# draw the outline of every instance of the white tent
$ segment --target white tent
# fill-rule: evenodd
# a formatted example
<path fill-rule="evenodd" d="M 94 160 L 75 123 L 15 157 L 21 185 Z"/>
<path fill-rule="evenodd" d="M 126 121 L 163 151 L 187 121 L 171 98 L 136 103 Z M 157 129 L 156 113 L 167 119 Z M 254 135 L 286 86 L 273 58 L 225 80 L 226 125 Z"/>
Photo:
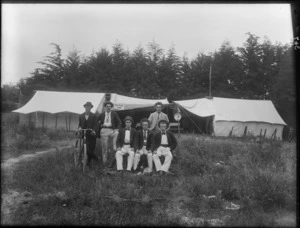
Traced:
<path fill-rule="evenodd" d="M 213 99 L 206 99 L 208 98 L 179 101 L 174 101 L 174 102 L 195 115 L 203 117 L 214 116 L 213 121 L 213 134 L 216 136 L 243 136 L 244 134 L 257 136 L 261 135 L 270 138 L 273 136 L 281 140 L 283 128 L 286 124 L 279 115 L 272 102 L 268 100 L 256 100 L 234 99 L 213 97 Z"/>
<path fill-rule="evenodd" d="M 22 107 L 12 112 L 20 112 L 20 119 L 19 123 L 22 125 L 28 125 L 31 121 L 37 127 L 46 127 L 52 129 L 57 129 L 76 130 L 78 127 L 78 122 L 79 114 L 84 112 L 83 104 L 90 100 L 94 106 L 92 111 L 98 113 L 102 113 L 105 100 L 105 93 L 94 93 L 72 92 L 41 91 L 40 91 L 36 91 L 36 92 L 30 101 Z M 114 104 L 114 110 L 118 111 L 138 109 L 139 108 L 153 108 L 154 104 L 159 101 L 165 105 L 168 104 L 167 99 L 144 99 L 129 97 L 112 93 L 110 99 Z"/>
<path fill-rule="evenodd" d="M 52 129 L 57 129 L 76 130 L 78 127 L 78 122 L 79 114 L 83 113 L 84 109 L 83 105 L 88 101 L 92 102 L 94 106 L 91 111 L 98 110 L 101 102 L 105 97 L 105 93 L 92 93 L 70 92 L 41 91 L 36 91 L 36 92 L 30 101 L 22 107 L 18 109 L 13 111 L 20 113 L 20 119 L 19 123 L 22 125 L 26 125 L 30 123 L 30 122 L 34 123 L 36 127 L 46 127 Z"/>
<path fill-rule="evenodd" d="M 136 109 L 141 108 L 154 107 L 154 104 L 157 102 L 162 102 L 163 106 L 164 105 L 170 104 L 169 103 L 167 99 L 144 99 L 132 97 L 125 96 L 114 93 L 113 94 L 112 92 L 110 101 L 113 103 L 114 103 L 114 110 L 118 111 Z M 102 104 L 98 107 L 101 108 L 102 108 Z M 98 112 L 101 113 L 101 110 L 99 109 Z"/>

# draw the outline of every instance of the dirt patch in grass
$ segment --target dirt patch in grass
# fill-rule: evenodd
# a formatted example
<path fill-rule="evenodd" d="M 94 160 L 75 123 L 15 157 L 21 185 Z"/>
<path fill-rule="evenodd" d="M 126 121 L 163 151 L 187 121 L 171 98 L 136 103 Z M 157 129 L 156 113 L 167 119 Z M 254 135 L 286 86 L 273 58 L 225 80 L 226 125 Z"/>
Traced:
<path fill-rule="evenodd" d="M 205 140 L 186 137 L 182 138 L 170 171 L 177 173 L 173 176 L 163 176 L 105 175 L 101 172 L 99 164 L 93 163 L 86 176 L 74 167 L 72 153 L 63 153 L 56 151 L 35 156 L 23 162 L 15 162 L 11 170 L 9 165 L 2 168 L 2 190 L 6 203 L 2 204 L 5 218 L 3 224 L 50 225 L 137 225 L 160 226 L 166 225 L 199 226 L 272 226 L 287 224 L 293 224 L 295 212 L 296 182 L 295 155 L 295 145 L 289 145 L 252 142 L 248 143 L 222 140 Z M 223 209 L 231 202 L 241 207 L 237 210 L 231 210 Z M 161 198 L 163 200 L 150 200 L 146 203 L 141 203 L 147 195 L 150 199 Z M 27 194 L 27 203 L 23 203 L 25 198 Z"/>

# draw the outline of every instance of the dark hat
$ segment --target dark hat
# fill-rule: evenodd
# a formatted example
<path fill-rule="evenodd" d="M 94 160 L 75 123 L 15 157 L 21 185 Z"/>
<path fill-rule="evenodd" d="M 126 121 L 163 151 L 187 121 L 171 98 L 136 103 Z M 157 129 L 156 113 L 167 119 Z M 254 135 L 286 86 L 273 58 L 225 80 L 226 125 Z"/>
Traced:
<path fill-rule="evenodd" d="M 140 125 L 142 126 L 143 121 L 144 122 L 148 122 L 148 125 L 150 125 L 150 121 L 146 118 L 144 118 L 140 120 Z"/>
<path fill-rule="evenodd" d="M 160 105 L 163 106 L 162 102 L 156 102 L 154 106 Z"/>
<path fill-rule="evenodd" d="M 114 106 L 114 104 L 110 101 L 105 101 L 103 106 L 106 107 L 107 104 L 110 104 L 113 108 Z"/>
<path fill-rule="evenodd" d="M 93 109 L 93 106 L 91 102 L 87 102 L 82 106 L 86 107 L 84 106 L 91 106 Z"/>
<path fill-rule="evenodd" d="M 159 120 L 158 125 L 159 129 L 160 127 L 161 122 L 162 123 L 166 123 L 167 125 L 167 129 L 169 126 L 169 122 L 167 120 L 161 119 L 163 120 Z"/>
<path fill-rule="evenodd" d="M 131 116 L 127 116 L 124 118 L 124 122 L 126 122 L 126 120 L 130 120 L 132 124 L 134 122 L 133 118 Z"/>

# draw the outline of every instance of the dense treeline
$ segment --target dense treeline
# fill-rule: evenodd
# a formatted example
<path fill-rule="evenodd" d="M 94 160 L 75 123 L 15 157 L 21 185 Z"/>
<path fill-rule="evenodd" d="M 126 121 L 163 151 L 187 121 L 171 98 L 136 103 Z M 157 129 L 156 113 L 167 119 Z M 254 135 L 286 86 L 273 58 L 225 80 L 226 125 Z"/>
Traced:
<path fill-rule="evenodd" d="M 167 97 L 171 100 L 177 100 L 204 97 L 209 94 L 209 76 L 210 66 L 212 66 L 212 96 L 221 97 L 251 99 L 267 99 L 272 100 L 286 122 L 295 126 L 295 99 L 294 66 L 292 53 L 293 49 L 290 45 L 283 45 L 279 43 L 273 44 L 266 38 L 261 42 L 259 37 L 247 32 L 248 37 L 242 47 L 235 48 L 226 40 L 216 52 L 207 54 L 199 53 L 193 60 L 185 56 L 179 57 L 176 53 L 175 47 L 171 46 L 168 50 L 164 50 L 154 41 L 147 44 L 146 48 L 139 46 L 131 52 L 125 49 L 119 41 L 112 47 L 112 51 L 102 48 L 87 57 L 82 57 L 80 51 L 74 50 L 68 54 L 67 58 L 63 60 L 59 44 L 53 44 L 54 52 L 44 58 L 40 63 L 41 67 L 35 70 L 30 77 L 21 80 L 16 87 L 26 96 L 24 102 L 32 96 L 34 90 L 113 92 L 125 95 L 143 98 L 163 98 Z M 4 109 L 12 109 L 12 100 L 17 103 L 16 92 L 7 85 L 2 88 Z"/>

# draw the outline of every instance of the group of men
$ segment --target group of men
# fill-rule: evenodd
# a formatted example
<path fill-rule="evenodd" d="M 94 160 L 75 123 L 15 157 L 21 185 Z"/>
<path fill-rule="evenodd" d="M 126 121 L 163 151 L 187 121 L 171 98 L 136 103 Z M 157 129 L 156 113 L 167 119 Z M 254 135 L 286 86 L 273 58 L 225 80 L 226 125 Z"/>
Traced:
<path fill-rule="evenodd" d="M 101 143 L 102 159 L 104 166 L 112 168 L 116 160 L 117 172 L 130 172 L 140 174 L 146 171 L 149 173 L 153 173 L 153 163 L 154 161 L 156 172 L 161 175 L 167 173 L 168 173 L 173 156 L 173 152 L 177 145 L 176 137 L 169 130 L 168 132 L 169 122 L 168 116 L 162 112 L 163 103 L 159 102 L 155 103 L 156 112 L 150 114 L 149 118 L 144 118 L 140 121 L 141 129 L 137 131 L 136 129 L 132 127 L 134 121 L 131 116 L 127 116 L 124 118 L 125 128 L 121 128 L 122 124 L 117 112 L 113 111 L 114 104 L 108 100 L 104 104 L 105 111 L 98 116 L 90 111 L 93 107 L 92 102 L 87 102 L 84 105 L 86 111 L 79 116 L 79 129 L 92 128 L 93 132 L 87 132 L 87 142 L 88 164 L 90 163 L 91 159 L 100 160 L 94 153 L 96 142 L 96 137 L 100 138 Z M 126 171 L 123 168 L 123 156 L 128 154 Z M 112 138 L 113 152 L 108 152 L 109 144 L 108 146 L 109 138 Z M 163 164 L 160 158 L 161 156 L 165 157 L 164 158 Z M 108 157 L 113 157 L 113 159 L 110 163 Z M 110 153 L 114 156 L 108 156 Z"/>

